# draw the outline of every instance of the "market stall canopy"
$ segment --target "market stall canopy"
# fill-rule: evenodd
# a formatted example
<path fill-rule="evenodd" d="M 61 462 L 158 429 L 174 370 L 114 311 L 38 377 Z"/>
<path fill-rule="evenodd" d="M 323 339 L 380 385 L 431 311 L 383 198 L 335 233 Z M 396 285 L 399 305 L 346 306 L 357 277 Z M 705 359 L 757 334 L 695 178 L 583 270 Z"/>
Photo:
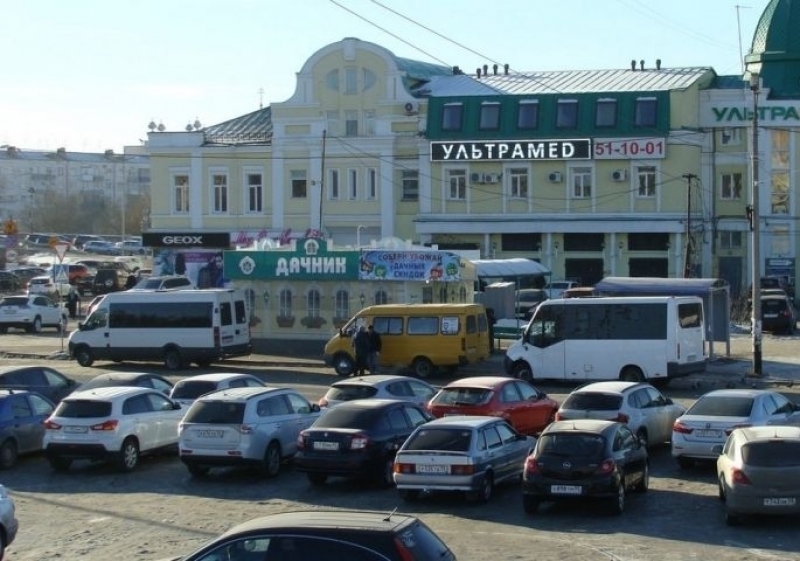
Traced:
<path fill-rule="evenodd" d="M 551 271 L 537 261 L 523 258 L 512 258 L 508 259 L 476 260 L 470 261 L 475 265 L 478 278 L 508 278 L 532 276 L 547 276 L 551 274 Z"/>

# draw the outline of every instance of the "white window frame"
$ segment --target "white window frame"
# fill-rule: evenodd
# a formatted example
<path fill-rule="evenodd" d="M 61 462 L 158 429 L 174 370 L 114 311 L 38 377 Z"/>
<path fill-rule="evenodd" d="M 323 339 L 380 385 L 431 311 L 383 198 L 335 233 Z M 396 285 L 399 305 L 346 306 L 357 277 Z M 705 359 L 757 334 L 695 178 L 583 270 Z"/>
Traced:
<path fill-rule="evenodd" d="M 576 166 L 568 168 L 568 182 L 569 198 L 577 200 L 588 200 L 592 199 L 594 190 L 593 187 L 593 169 L 589 166 Z M 578 178 L 584 179 L 588 178 L 588 186 L 585 181 L 581 181 L 579 186 L 575 184 Z"/>
<path fill-rule="evenodd" d="M 658 183 L 657 179 L 658 175 L 658 169 L 656 165 L 652 164 L 638 164 L 634 166 L 636 186 L 635 191 L 635 197 L 642 199 L 654 199 L 657 195 L 657 187 Z M 642 185 L 642 177 L 652 180 L 652 184 L 648 185 Z"/>
<path fill-rule="evenodd" d="M 419 171 L 416 169 L 401 169 L 400 179 L 402 188 L 401 201 L 419 201 Z"/>
<path fill-rule="evenodd" d="M 357 168 L 349 168 L 347 171 L 347 188 L 348 200 L 358 200 L 359 196 L 358 181 L 358 176 L 359 176 Z"/>
<path fill-rule="evenodd" d="M 720 181 L 720 200 L 727 200 L 736 201 L 742 199 L 744 188 L 744 175 L 740 172 L 726 172 L 721 174 Z M 738 183 L 736 180 L 738 175 Z"/>
<path fill-rule="evenodd" d="M 743 128 L 739 127 L 727 127 L 720 130 L 720 146 L 738 146 L 742 144 L 743 138 Z"/>
<path fill-rule="evenodd" d="M 722 230 L 719 232 L 720 236 L 720 249 L 741 249 L 743 246 L 744 233 L 740 231 L 730 231 Z"/>
<path fill-rule="evenodd" d="M 375 201 L 378 197 L 378 172 L 377 168 L 367 168 L 365 180 L 365 199 Z"/>
<path fill-rule="evenodd" d="M 340 169 L 335 168 L 330 168 L 328 171 L 327 191 L 328 189 L 328 200 L 339 200 L 341 195 Z"/>
<path fill-rule="evenodd" d="M 516 167 L 517 168 L 509 168 L 505 171 L 504 175 L 508 177 L 508 194 L 509 198 L 520 199 L 527 199 L 530 191 L 530 176 L 529 169 Z"/>
<path fill-rule="evenodd" d="M 189 168 L 185 169 L 175 169 L 170 171 L 171 199 L 171 206 L 172 214 L 182 215 L 189 214 L 190 208 L 190 179 Z M 181 197 L 183 199 L 184 205 L 179 205 Z M 178 194 L 179 191 L 182 195 L 180 198 Z M 184 181 L 180 186 L 179 181 Z"/>
<path fill-rule="evenodd" d="M 446 179 L 446 200 L 451 201 L 466 201 L 467 170 L 462 168 L 445 169 Z"/>
<path fill-rule="evenodd" d="M 244 199 L 243 204 L 244 214 L 257 215 L 263 215 L 265 208 L 264 171 L 262 167 L 243 167 L 243 183 L 242 190 Z M 261 180 L 259 185 L 252 185 L 249 179 L 253 176 L 260 176 Z M 260 202 L 260 208 L 253 208 L 253 193 L 255 193 L 257 202 Z"/>
<path fill-rule="evenodd" d="M 229 174 L 227 169 L 223 168 L 209 168 L 210 203 L 209 206 L 211 214 L 228 214 L 230 210 L 230 203 Z"/>
<path fill-rule="evenodd" d="M 345 125 L 344 136 L 349 137 L 355 137 L 359 135 L 359 130 L 358 111 L 354 110 L 345 110 Z"/>
<path fill-rule="evenodd" d="M 340 114 L 338 110 L 330 110 L 325 113 L 326 117 L 326 121 L 327 133 L 332 136 L 338 136 L 340 133 Z"/>

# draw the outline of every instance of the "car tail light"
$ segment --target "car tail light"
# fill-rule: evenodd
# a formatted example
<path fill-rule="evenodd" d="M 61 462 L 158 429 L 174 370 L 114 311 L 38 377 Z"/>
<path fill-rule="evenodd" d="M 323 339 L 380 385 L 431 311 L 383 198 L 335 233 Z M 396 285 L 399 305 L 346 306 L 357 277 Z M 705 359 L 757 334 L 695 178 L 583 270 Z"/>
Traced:
<path fill-rule="evenodd" d="M 307 435 L 302 432 L 298 434 L 297 441 L 297 448 L 300 449 L 305 449 L 306 445 L 306 441 Z"/>
<path fill-rule="evenodd" d="M 404 473 L 408 474 L 410 473 L 414 473 L 414 464 L 404 463 L 399 463 L 395 462 L 393 468 L 394 473 Z"/>
<path fill-rule="evenodd" d="M 396 536 L 393 539 L 395 547 L 398 553 L 400 561 L 414 561 L 415 557 L 409 550 L 402 540 Z"/>
<path fill-rule="evenodd" d="M 626 424 L 627 424 L 629 420 L 629 416 L 623 413 L 619 412 L 617 415 L 615 420 L 621 423 Z"/>
<path fill-rule="evenodd" d="M 541 469 L 539 465 L 537 460 L 533 456 L 529 456 L 525 461 L 524 469 L 526 473 L 531 474 L 537 474 L 541 473 Z"/>
<path fill-rule="evenodd" d="M 240 434 L 247 435 L 252 434 L 254 428 L 253 425 L 247 424 L 244 424 L 240 425 L 239 430 Z"/>
<path fill-rule="evenodd" d="M 563 416 L 561 412 L 556 412 L 555 417 L 555 421 L 559 421 L 564 420 Z"/>
<path fill-rule="evenodd" d="M 751 485 L 751 482 L 745 473 L 741 470 L 737 468 L 732 468 L 731 473 L 731 479 L 734 484 L 741 485 Z"/>
<path fill-rule="evenodd" d="M 694 429 L 685 425 L 677 420 L 673 426 L 673 432 L 684 434 L 691 434 Z"/>
<path fill-rule="evenodd" d="M 48 419 L 43 422 L 43 423 L 45 430 L 60 430 L 63 426 L 49 419 Z"/>
<path fill-rule="evenodd" d="M 101 423 L 89 426 L 92 431 L 113 431 L 117 429 L 119 422 L 118 420 L 108 420 Z"/>
<path fill-rule="evenodd" d="M 734 429 L 739 428 L 744 428 L 752 426 L 752 425 L 748 423 L 744 423 L 742 424 L 738 424 L 724 430 L 725 434 L 729 436 Z"/>
<path fill-rule="evenodd" d="M 471 475 L 475 473 L 474 465 L 451 465 L 451 473 L 454 475 Z"/>
<path fill-rule="evenodd" d="M 323 408 L 327 407 L 329 403 L 325 397 L 319 399 L 318 404 L 321 408 Z"/>
<path fill-rule="evenodd" d="M 615 470 L 616 466 L 615 462 L 612 458 L 608 458 L 601 463 L 598 468 L 598 473 L 607 474 L 611 473 Z"/>
<path fill-rule="evenodd" d="M 366 435 L 362 434 L 356 434 L 352 439 L 350 445 L 350 450 L 361 450 L 367 448 L 369 444 L 369 439 Z"/>

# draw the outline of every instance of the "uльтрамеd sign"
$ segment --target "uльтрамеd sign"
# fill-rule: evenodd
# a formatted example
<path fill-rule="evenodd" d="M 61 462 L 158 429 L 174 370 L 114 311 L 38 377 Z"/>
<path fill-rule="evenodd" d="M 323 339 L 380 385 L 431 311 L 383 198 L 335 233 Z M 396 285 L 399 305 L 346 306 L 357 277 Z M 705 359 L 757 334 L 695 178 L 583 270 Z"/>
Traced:
<path fill-rule="evenodd" d="M 508 141 L 439 141 L 431 142 L 431 161 L 471 161 L 534 160 L 569 160 L 592 159 L 591 139 L 566 139 L 564 140 L 530 140 Z"/>

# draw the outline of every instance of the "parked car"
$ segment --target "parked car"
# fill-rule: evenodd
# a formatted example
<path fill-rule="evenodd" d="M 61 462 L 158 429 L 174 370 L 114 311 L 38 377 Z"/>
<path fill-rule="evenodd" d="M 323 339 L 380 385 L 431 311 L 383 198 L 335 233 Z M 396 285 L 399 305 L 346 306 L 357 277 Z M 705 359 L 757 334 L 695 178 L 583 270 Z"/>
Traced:
<path fill-rule="evenodd" d="M 321 415 L 319 406 L 311 403 L 296 390 L 270 387 L 239 387 L 218 390 L 200 397 L 189 408 L 179 427 L 179 444 L 180 458 L 193 476 L 203 476 L 214 466 L 246 466 L 255 467 L 268 477 L 277 477 L 282 462 L 293 457 L 296 451 L 300 432 L 310 426 Z"/>
<path fill-rule="evenodd" d="M 12 366 L 0 368 L 0 388 L 7 389 L 34 392 L 45 397 L 55 404 L 62 399 L 73 392 L 79 383 L 51 367 L 31 365 L 33 366 Z"/>
<path fill-rule="evenodd" d="M 18 292 L 21 288 L 21 284 L 20 280 L 13 272 L 5 271 L 0 271 L 0 292 Z"/>
<path fill-rule="evenodd" d="M 343 561 L 405 561 L 418 560 L 455 561 L 456 557 L 440 537 L 418 518 L 393 511 L 389 513 L 318 509 L 311 511 L 297 511 L 272 514 L 237 525 L 191 554 L 181 557 L 181 561 L 274 560 L 308 561 L 320 559 Z"/>
<path fill-rule="evenodd" d="M 527 381 L 501 376 L 480 376 L 460 379 L 447 384 L 429 402 L 428 409 L 435 418 L 451 415 L 485 415 L 502 416 L 518 431 L 527 435 L 536 435 L 554 420 L 559 406 L 557 402 L 550 398 Z"/>
<path fill-rule="evenodd" d="M 107 241 L 100 236 L 92 235 L 86 235 L 82 234 L 75 236 L 72 240 L 72 245 L 75 249 L 80 250 L 85 250 L 85 244 L 88 242 L 103 242 Z"/>
<path fill-rule="evenodd" d="M 6 333 L 9 328 L 23 329 L 30 333 L 40 333 L 43 328 L 54 328 L 59 331 L 66 330 L 67 316 L 63 305 L 55 302 L 46 296 L 39 294 L 19 295 L 7 296 L 0 298 L 0 333 Z"/>
<path fill-rule="evenodd" d="M 550 299 L 562 298 L 564 291 L 579 287 L 580 283 L 576 281 L 562 280 L 556 280 L 548 282 L 544 287 L 544 290 Z"/>
<path fill-rule="evenodd" d="M 195 375 L 177 381 L 170 392 L 170 397 L 185 407 L 192 405 L 197 398 L 218 390 L 243 387 L 266 387 L 265 383 L 257 377 L 250 374 L 242 373 L 224 372 Z"/>
<path fill-rule="evenodd" d="M 20 284 L 19 290 L 27 290 L 28 282 L 34 277 L 46 274 L 46 269 L 42 267 L 17 267 L 9 271 L 16 276 Z"/>
<path fill-rule="evenodd" d="M 589 419 L 601 419 L 617 421 L 627 424 L 644 446 L 659 445 L 670 441 L 675 420 L 686 412 L 686 408 L 666 397 L 657 389 L 648 383 L 615 381 L 591 383 L 576 389 L 567 396 L 556 414 L 556 420 Z"/>
<path fill-rule="evenodd" d="M 113 243 L 103 240 L 89 240 L 84 243 L 83 250 L 86 253 L 92 253 L 102 255 L 113 255 L 115 250 Z"/>
<path fill-rule="evenodd" d="M 15 513 L 15 504 L 4 485 L 0 485 L 0 561 L 4 558 L 6 548 L 14 542 L 19 527 L 19 523 Z"/>
<path fill-rule="evenodd" d="M 436 393 L 438 389 L 424 381 L 410 377 L 398 375 L 370 375 L 362 377 L 342 380 L 334 383 L 319 401 L 320 407 L 334 407 L 344 402 L 359 399 L 371 398 L 394 399 L 412 402 L 424 407 Z"/>
<path fill-rule="evenodd" d="M 716 460 L 722 450 L 728 436 L 735 428 L 745 426 L 780 425 L 800 425 L 800 407 L 779 392 L 772 390 L 746 389 L 722 389 L 709 392 L 700 397 L 685 413 L 674 422 L 671 454 L 682 468 L 689 468 L 698 460 Z"/>
<path fill-rule="evenodd" d="M 542 302 L 548 298 L 546 291 L 542 289 L 521 289 L 515 292 L 515 318 L 523 320 L 530 320 L 536 308 Z"/>
<path fill-rule="evenodd" d="M 184 412 L 179 405 L 157 390 L 128 386 L 124 387 L 107 387 L 75 392 L 62 400 L 53 413 L 44 423 L 45 433 L 43 444 L 45 455 L 52 468 L 57 471 L 67 471 L 75 459 L 110 460 L 122 471 L 131 471 L 137 467 L 141 455 L 176 447 L 178 439 L 178 425 Z"/>
<path fill-rule="evenodd" d="M 45 273 L 52 278 L 57 279 L 59 274 L 65 273 L 67 278 L 68 284 L 75 285 L 80 291 L 80 281 L 85 278 L 92 275 L 92 272 L 87 265 L 78 263 L 61 263 L 47 269 Z"/>
<path fill-rule="evenodd" d="M 0 389 L 0 469 L 9 469 L 15 465 L 20 455 L 42 451 L 43 427 L 43 422 L 54 410 L 54 404 L 42 396 L 32 392 L 6 389 Z"/>
<path fill-rule="evenodd" d="M 54 300 L 60 300 L 69 294 L 71 287 L 70 283 L 66 283 L 55 282 L 52 276 L 46 274 L 31 278 L 28 283 L 27 290 L 27 295 L 42 295 L 50 298 Z"/>
<path fill-rule="evenodd" d="M 131 273 L 125 268 L 99 268 L 95 274 L 91 289 L 91 294 L 96 295 L 107 294 L 107 293 L 120 291 L 125 289 L 128 278 Z"/>
<path fill-rule="evenodd" d="M 115 255 L 143 255 L 146 251 L 141 242 L 142 241 L 127 240 L 115 243 L 114 248 Z"/>
<path fill-rule="evenodd" d="M 522 486 L 524 511 L 529 514 L 534 514 L 542 502 L 551 501 L 596 499 L 605 501 L 613 514 L 620 514 L 624 511 L 627 494 L 630 490 L 646 492 L 649 486 L 649 463 L 647 451 L 628 427 L 620 422 L 584 419 L 554 422 L 542 432 L 533 451 L 525 461 Z"/>
<path fill-rule="evenodd" d="M 525 459 L 535 445 L 535 438 L 518 433 L 504 420 L 497 417 L 481 416 L 458 416 L 436 419 L 417 428 L 397 452 L 394 463 L 394 480 L 401 497 L 406 500 L 414 500 L 424 491 L 458 491 L 466 493 L 467 498 L 483 502 L 490 501 L 495 485 L 508 481 L 519 481 Z"/>
<path fill-rule="evenodd" d="M 137 283 L 131 290 L 139 291 L 142 290 L 173 290 L 192 289 L 196 288 L 194 284 L 189 278 L 181 275 L 173 275 L 171 276 L 151 276 L 144 279 Z"/>
<path fill-rule="evenodd" d="M 793 335 L 795 331 L 797 320 L 796 312 L 792 302 L 788 296 L 775 294 L 765 295 L 761 295 L 761 307 L 762 329 L 769 332 L 784 333 L 788 335 Z"/>
<path fill-rule="evenodd" d="M 737 525 L 745 515 L 800 515 L 800 427 L 792 426 L 759 427 L 735 428 L 727 439 L 722 453 L 717 460 L 717 474 L 720 500 L 725 501 L 727 525 Z"/>
<path fill-rule="evenodd" d="M 385 486 L 393 486 L 393 465 L 395 452 L 417 427 L 431 420 L 431 415 L 421 407 L 413 403 L 395 400 L 375 399 L 360 399 L 346 402 L 327 410 L 307 429 L 301 432 L 298 439 L 298 449 L 294 459 L 295 470 L 306 473 L 311 485 L 323 485 L 330 476 L 358 477 L 374 480 Z"/>
<path fill-rule="evenodd" d="M 80 385 L 76 391 L 81 391 L 105 387 L 114 387 L 125 386 L 140 387 L 158 390 L 165 395 L 169 396 L 173 388 L 173 383 L 166 378 L 158 374 L 138 372 L 107 372 L 96 376 Z"/>

